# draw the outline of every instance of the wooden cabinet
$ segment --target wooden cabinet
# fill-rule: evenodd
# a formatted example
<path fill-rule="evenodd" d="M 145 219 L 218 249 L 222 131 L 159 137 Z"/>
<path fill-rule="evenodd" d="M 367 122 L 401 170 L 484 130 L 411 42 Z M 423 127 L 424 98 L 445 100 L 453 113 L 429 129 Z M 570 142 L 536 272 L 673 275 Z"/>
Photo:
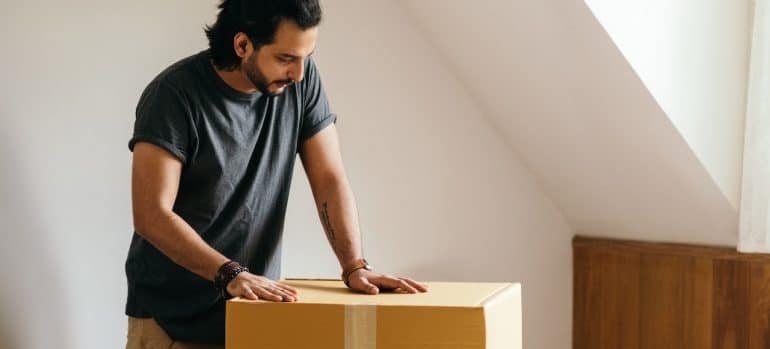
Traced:
<path fill-rule="evenodd" d="M 740 254 L 732 248 L 627 241 L 577 237 L 573 241 L 574 266 L 573 349 L 605 348 L 610 349 L 712 349 L 759 349 L 770 348 L 770 255 Z"/>

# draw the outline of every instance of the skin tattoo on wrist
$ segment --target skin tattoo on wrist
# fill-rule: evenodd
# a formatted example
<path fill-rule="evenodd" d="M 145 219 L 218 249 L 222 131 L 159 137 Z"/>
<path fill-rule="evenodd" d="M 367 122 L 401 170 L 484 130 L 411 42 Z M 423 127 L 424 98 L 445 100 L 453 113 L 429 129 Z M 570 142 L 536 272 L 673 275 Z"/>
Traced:
<path fill-rule="evenodd" d="M 328 210 L 328 203 L 324 201 L 323 208 L 321 214 L 322 221 L 324 226 L 330 243 L 333 249 L 336 250 L 336 239 L 334 231 L 331 225 Z"/>

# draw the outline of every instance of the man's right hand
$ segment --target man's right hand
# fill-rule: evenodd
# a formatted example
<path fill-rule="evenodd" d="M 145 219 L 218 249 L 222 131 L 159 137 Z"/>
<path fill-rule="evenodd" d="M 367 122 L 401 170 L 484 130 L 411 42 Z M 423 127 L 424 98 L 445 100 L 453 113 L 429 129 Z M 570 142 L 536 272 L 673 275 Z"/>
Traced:
<path fill-rule="evenodd" d="M 244 271 L 238 274 L 227 286 L 227 292 L 234 297 L 241 297 L 252 300 L 260 299 L 278 302 L 297 302 L 297 290 L 287 284 L 276 281 Z"/>

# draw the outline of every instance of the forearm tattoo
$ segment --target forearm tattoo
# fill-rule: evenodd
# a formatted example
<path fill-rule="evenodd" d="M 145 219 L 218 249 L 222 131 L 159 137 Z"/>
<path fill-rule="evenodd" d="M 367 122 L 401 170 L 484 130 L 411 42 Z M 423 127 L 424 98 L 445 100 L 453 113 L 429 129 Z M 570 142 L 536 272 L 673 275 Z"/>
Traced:
<path fill-rule="evenodd" d="M 329 241 L 333 249 L 336 250 L 336 236 L 331 224 L 328 209 L 328 203 L 324 201 L 321 215 L 321 219 L 325 229 Z"/>

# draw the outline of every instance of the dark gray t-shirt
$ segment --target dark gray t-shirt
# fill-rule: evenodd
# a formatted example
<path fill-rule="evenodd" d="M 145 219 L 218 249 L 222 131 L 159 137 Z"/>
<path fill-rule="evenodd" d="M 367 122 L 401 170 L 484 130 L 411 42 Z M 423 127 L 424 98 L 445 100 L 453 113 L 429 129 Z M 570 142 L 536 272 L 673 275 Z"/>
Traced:
<path fill-rule="evenodd" d="M 206 50 L 174 64 L 157 76 L 145 89 L 137 106 L 134 132 L 128 146 L 132 150 L 136 142 L 148 142 L 166 149 L 183 163 L 177 198 L 173 210 L 182 218 L 211 246 L 229 258 L 247 266 L 253 273 L 275 279 L 280 277 L 281 238 L 295 159 L 301 143 L 337 120 L 331 112 L 313 59 L 306 59 L 304 80 L 287 88 L 282 95 L 246 94 L 233 89 L 218 76 L 209 61 Z M 127 315 L 155 319 L 174 340 L 207 343 L 224 343 L 224 301 L 212 283 L 177 265 L 134 231 L 125 267 L 128 283 Z"/>

